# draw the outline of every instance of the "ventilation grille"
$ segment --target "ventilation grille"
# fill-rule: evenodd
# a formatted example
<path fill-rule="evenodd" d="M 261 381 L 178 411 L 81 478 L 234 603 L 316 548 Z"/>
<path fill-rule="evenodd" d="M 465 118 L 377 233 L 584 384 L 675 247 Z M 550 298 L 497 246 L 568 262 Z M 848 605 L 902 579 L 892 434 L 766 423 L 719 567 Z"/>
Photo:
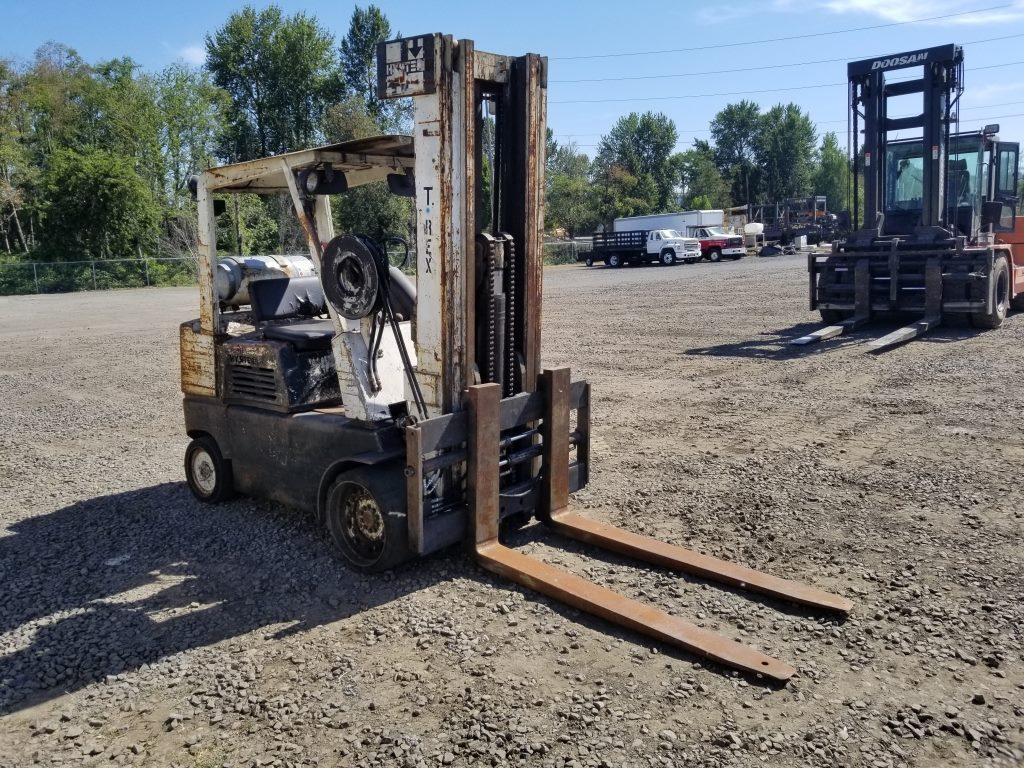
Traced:
<path fill-rule="evenodd" d="M 245 364 L 234 363 L 230 366 L 229 387 L 230 396 L 272 403 L 277 402 L 278 396 L 275 368 L 261 367 Z"/>

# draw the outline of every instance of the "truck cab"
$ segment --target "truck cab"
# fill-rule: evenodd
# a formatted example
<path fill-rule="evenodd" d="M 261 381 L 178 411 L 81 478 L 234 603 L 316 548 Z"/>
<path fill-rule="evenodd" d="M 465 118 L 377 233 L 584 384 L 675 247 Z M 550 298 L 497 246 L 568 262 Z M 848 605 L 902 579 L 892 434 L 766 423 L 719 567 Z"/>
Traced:
<path fill-rule="evenodd" d="M 668 266 L 682 262 L 695 263 L 701 256 L 699 240 L 691 237 L 684 237 L 676 229 L 662 229 L 618 231 L 595 233 L 592 240 L 592 250 L 586 253 L 585 260 L 588 267 L 599 261 L 603 261 L 607 266 L 616 268 L 627 265 L 655 262 Z"/>
<path fill-rule="evenodd" d="M 690 234 L 699 240 L 701 255 L 713 262 L 717 262 L 724 258 L 738 259 L 746 254 L 742 237 L 729 234 L 719 227 L 703 226 L 690 228 Z"/>
<path fill-rule="evenodd" d="M 663 262 L 671 253 L 674 263 L 682 262 L 693 263 L 700 258 L 700 242 L 696 238 L 685 237 L 675 229 L 661 229 L 648 232 L 646 253 L 651 257 L 656 257 Z"/>

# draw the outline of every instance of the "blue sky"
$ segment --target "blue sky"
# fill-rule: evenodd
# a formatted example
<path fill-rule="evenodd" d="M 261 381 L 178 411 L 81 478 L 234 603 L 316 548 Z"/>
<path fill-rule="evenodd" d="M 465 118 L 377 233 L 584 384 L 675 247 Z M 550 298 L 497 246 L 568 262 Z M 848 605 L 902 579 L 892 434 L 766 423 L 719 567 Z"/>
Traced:
<path fill-rule="evenodd" d="M 560 141 L 575 141 L 587 154 L 620 115 L 653 108 L 672 117 L 680 131 L 680 149 L 705 136 L 713 114 L 728 102 L 748 98 L 766 107 L 793 100 L 809 111 L 820 132 L 835 130 L 845 147 L 845 61 L 951 42 L 966 43 L 967 91 L 962 106 L 963 128 L 999 121 L 1003 138 L 1024 139 L 1024 0 L 736 0 L 732 3 L 596 0 L 584 3 L 535 2 L 379 2 L 396 29 L 406 34 L 439 31 L 476 40 L 478 48 L 508 55 L 532 51 L 550 56 L 549 123 Z M 127 54 L 148 69 L 158 69 L 175 60 L 202 62 L 204 36 L 244 3 L 234 0 L 0 0 L 0 56 L 26 60 L 43 41 L 55 40 L 72 46 L 89 61 Z M 280 1 L 284 10 L 312 12 L 339 37 L 344 34 L 353 4 L 338 0 Z M 655 51 L 713 46 L 800 35 L 816 35 L 788 41 L 661 53 Z M 926 18 L 930 21 L 835 34 L 822 33 Z M 723 71 L 814 61 L 822 63 L 749 71 Z M 970 41 L 1015 35 L 1006 40 L 974 43 Z"/>

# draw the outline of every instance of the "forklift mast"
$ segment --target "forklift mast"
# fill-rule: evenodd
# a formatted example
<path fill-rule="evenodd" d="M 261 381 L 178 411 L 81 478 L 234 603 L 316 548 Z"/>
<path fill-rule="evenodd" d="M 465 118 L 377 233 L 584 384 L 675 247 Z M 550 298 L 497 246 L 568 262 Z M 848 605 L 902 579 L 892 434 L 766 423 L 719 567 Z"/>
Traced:
<path fill-rule="evenodd" d="M 853 156 L 853 231 L 843 241 L 834 241 L 831 254 L 808 254 L 810 310 L 820 310 L 825 326 L 790 343 L 801 346 L 832 338 L 867 325 L 876 313 L 913 313 L 921 318 L 873 341 L 865 348 L 879 353 L 915 338 L 939 325 L 948 314 L 966 315 L 975 328 L 999 328 L 1011 308 L 1024 302 L 1024 234 L 1017 230 L 1018 143 L 998 140 L 998 124 L 968 132 L 950 131 L 959 120 L 959 102 L 964 90 L 964 56 L 962 46 L 950 44 L 848 63 L 850 134 Z M 890 115 L 891 100 L 921 94 L 920 113 Z M 890 80 L 890 73 L 916 67 L 921 76 Z M 859 181 L 863 172 L 864 222 L 860 223 Z M 889 133 L 920 130 L 916 137 L 889 137 Z"/>
<path fill-rule="evenodd" d="M 417 300 L 415 332 L 418 378 L 430 417 L 461 411 L 464 391 L 475 384 L 498 383 L 503 397 L 535 390 L 540 370 L 540 342 L 547 59 L 539 55 L 505 56 L 476 50 L 474 43 L 438 33 L 383 42 L 377 47 L 378 97 L 385 99 L 412 97 L 415 168 Z M 485 154 L 485 120 L 494 119 L 493 157 Z M 485 185 L 485 163 L 493 165 L 492 184 Z"/>
<path fill-rule="evenodd" d="M 859 228 L 859 200 L 856 180 L 860 172 L 859 120 L 863 120 L 864 215 L 875 220 L 863 222 L 866 228 L 876 227 L 878 215 L 886 210 L 886 154 L 888 132 L 920 128 L 925 155 L 923 165 L 921 211 L 917 226 L 925 229 L 947 225 L 946 182 L 951 120 L 963 89 L 964 59 L 962 46 L 948 45 L 848 63 L 849 92 L 854 153 L 854 230 Z M 902 117 L 889 117 L 889 98 L 922 93 L 922 110 L 919 114 Z M 922 76 L 916 79 L 887 81 L 887 74 L 910 67 L 922 67 Z"/>
<path fill-rule="evenodd" d="M 185 425 L 192 440 L 186 452 L 186 477 L 196 498 L 212 504 L 237 491 L 310 509 L 321 518 L 340 553 L 354 567 L 372 573 L 465 541 L 483 568 L 587 612 L 757 676 L 785 682 L 797 670 L 784 662 L 515 550 L 501 542 L 500 534 L 536 518 L 563 535 L 649 563 L 831 612 L 847 614 L 853 605 L 845 598 L 593 520 L 570 510 L 569 498 L 589 480 L 591 393 L 587 381 L 572 381 L 568 368 L 541 369 L 542 252 L 547 63 L 540 55 L 506 56 L 478 51 L 472 41 L 432 34 L 381 42 L 377 50 L 379 97 L 412 99 L 414 135 L 373 137 L 212 168 L 196 178 L 199 230 L 200 317 L 180 326 Z M 292 275 L 221 286 L 215 278 L 239 276 L 217 261 L 215 193 L 288 194 L 305 233 L 314 275 Z M 383 244 L 357 232 L 335 234 L 329 198 L 361 185 L 385 182 L 393 193 L 416 199 L 416 286 L 389 259 Z"/>

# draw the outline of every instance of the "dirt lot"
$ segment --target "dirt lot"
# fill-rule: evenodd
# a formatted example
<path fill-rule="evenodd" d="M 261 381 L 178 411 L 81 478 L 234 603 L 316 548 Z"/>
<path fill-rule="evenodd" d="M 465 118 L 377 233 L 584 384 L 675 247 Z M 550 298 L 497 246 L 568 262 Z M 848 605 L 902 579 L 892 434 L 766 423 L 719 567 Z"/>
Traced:
<path fill-rule="evenodd" d="M 592 483 L 574 503 L 615 523 L 828 588 L 856 600 L 855 613 L 844 623 L 597 553 L 531 527 L 517 535 L 517 545 L 621 591 L 754 645 L 799 667 L 799 675 L 781 690 L 767 687 L 585 617 L 483 573 L 456 551 L 382 577 L 361 577 L 344 569 L 311 519 L 273 504 L 240 499 L 213 509 L 195 504 L 181 480 L 184 447 L 177 380 L 177 323 L 195 315 L 195 291 L 170 289 L 0 299 L 0 752 L 0 765 L 635 766 L 903 766 L 1024 764 L 1022 516 L 1024 512 L 1024 314 L 986 335 L 955 326 L 877 358 L 863 353 L 864 333 L 796 353 L 783 342 L 811 327 L 802 259 L 619 270 L 568 267 L 549 269 L 545 297 L 545 362 L 567 365 L 594 384 L 595 466 Z"/>

